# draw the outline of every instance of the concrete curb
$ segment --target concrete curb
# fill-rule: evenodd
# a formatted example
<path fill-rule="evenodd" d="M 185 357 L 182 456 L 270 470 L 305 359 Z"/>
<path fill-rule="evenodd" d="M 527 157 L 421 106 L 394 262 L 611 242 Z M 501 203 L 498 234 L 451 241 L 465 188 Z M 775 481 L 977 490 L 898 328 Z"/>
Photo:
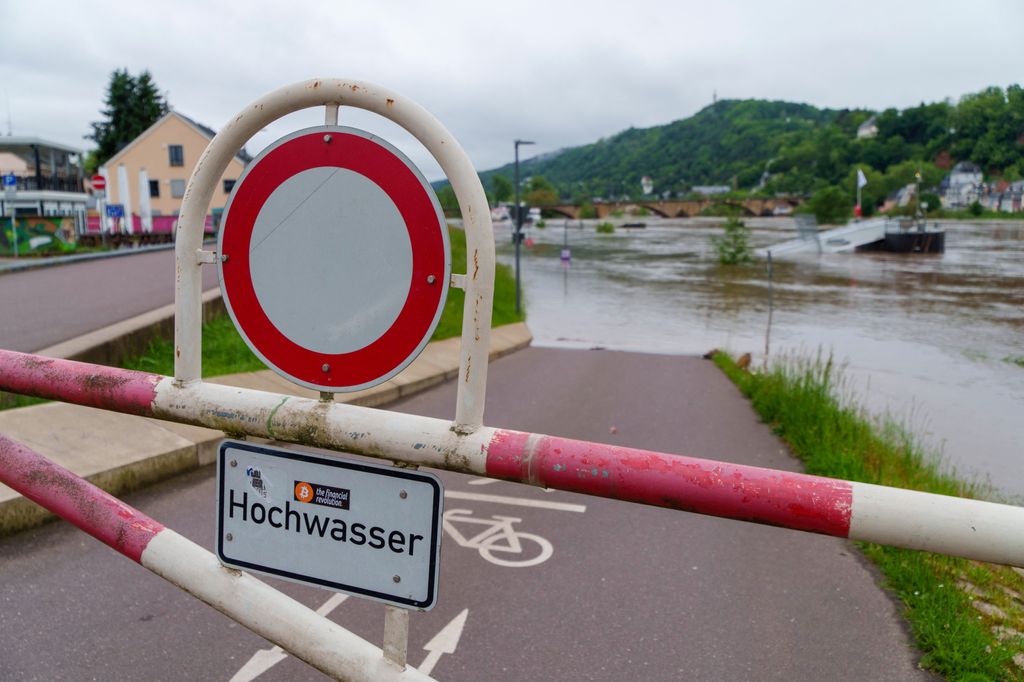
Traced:
<path fill-rule="evenodd" d="M 173 249 L 174 243 L 127 249 L 121 249 L 113 251 L 39 258 L 30 256 L 16 259 L 12 262 L 0 263 L 0 275 L 9 273 L 46 267 L 57 266 L 79 262 L 133 255 L 150 251 Z"/>
<path fill-rule="evenodd" d="M 55 402 L 0 412 L 0 432 L 30 447 L 114 495 L 120 495 L 213 462 L 224 433 L 215 430 Z M 336 401 L 372 407 L 378 407 L 425 390 L 457 376 L 459 369 L 460 338 L 452 338 L 429 344 L 415 361 L 399 375 L 381 385 L 359 392 L 335 395 Z M 38 525 L 55 517 L 9 488 L 0 484 L 0 537 Z M 207 379 L 212 382 L 307 397 L 318 398 L 320 393 L 294 385 L 270 370 Z M 529 346 L 533 336 L 524 322 L 492 329 L 490 356 L 492 360 Z M 89 342 L 82 342 L 82 348 L 92 348 Z"/>
<path fill-rule="evenodd" d="M 113 324 L 78 337 L 34 352 L 43 356 L 114 366 L 118 365 L 127 358 L 144 354 L 154 338 L 173 338 L 175 304 L 171 303 L 159 308 Z M 219 287 L 205 291 L 202 296 L 203 316 L 204 323 L 226 312 Z"/>
<path fill-rule="evenodd" d="M 125 359 L 144 355 L 152 341 L 158 338 L 174 338 L 174 303 L 156 309 L 91 332 L 67 341 L 35 351 L 36 354 L 48 357 L 66 359 L 118 367 Z M 202 293 L 203 323 L 226 313 L 219 287 Z M 0 406 L 12 405 L 13 395 L 0 391 Z"/>

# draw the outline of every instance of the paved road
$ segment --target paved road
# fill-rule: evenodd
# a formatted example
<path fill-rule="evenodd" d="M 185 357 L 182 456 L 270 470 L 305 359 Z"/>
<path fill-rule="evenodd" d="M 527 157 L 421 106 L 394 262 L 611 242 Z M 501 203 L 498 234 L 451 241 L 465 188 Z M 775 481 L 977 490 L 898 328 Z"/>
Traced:
<path fill-rule="evenodd" d="M 106 259 L 93 260 L 16 272 L 0 275 L 0 348 L 25 352 L 32 352 L 168 304 L 174 301 L 174 250 L 164 250 Z M 204 290 L 217 285 L 216 269 L 208 265 L 204 270 Z"/>
<path fill-rule="evenodd" d="M 453 652 L 434 658 L 433 675 L 446 680 L 925 680 L 893 603 L 877 586 L 877 577 L 846 541 L 440 472 L 447 489 L 446 510 L 470 509 L 475 517 L 515 516 L 517 532 L 541 536 L 554 548 L 550 559 L 532 566 L 500 566 L 444 535 L 439 606 L 411 618 L 410 663 L 419 665 L 430 656 L 423 646 L 467 609 L 464 626 Z M 228 680 L 258 654 L 257 663 L 273 658 L 269 644 L 89 538 L 59 523 L 0 542 L 0 666 L 4 679 L 67 679 Z M 527 349 L 491 365 L 488 424 L 789 469 L 797 467 L 732 386 L 711 363 L 694 358 L 595 351 Z M 214 479 L 204 469 L 134 496 L 128 501 L 210 549 L 214 539 Z M 351 598 L 333 606 L 330 617 L 379 645 L 382 632 L 383 606 Z M 395 409 L 446 418 L 454 415 L 455 387 L 448 384 L 399 404 Z M 323 679 L 300 663 L 288 657 L 265 671 L 260 680 Z M 291 584 L 275 583 L 313 608 L 324 606 L 331 593 Z M 526 562 L 540 551 L 533 539 L 522 539 L 529 555 L 508 555 L 509 560 Z M 534 506 L 511 504 L 509 498 L 527 498 Z M 497 502 L 470 498 L 487 494 Z"/>

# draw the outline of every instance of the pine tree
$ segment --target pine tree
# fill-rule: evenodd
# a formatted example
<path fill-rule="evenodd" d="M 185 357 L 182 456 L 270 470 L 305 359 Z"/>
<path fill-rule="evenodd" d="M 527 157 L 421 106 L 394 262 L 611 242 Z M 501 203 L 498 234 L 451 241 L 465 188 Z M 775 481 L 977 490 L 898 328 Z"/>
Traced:
<path fill-rule="evenodd" d="M 89 157 L 89 165 L 94 166 L 86 170 L 92 172 L 133 140 L 166 113 L 168 106 L 148 71 L 144 71 L 135 78 L 125 68 L 112 72 L 104 102 L 106 106 L 101 112 L 105 120 L 91 123 L 93 131 L 87 138 L 97 142 L 97 149 Z"/>

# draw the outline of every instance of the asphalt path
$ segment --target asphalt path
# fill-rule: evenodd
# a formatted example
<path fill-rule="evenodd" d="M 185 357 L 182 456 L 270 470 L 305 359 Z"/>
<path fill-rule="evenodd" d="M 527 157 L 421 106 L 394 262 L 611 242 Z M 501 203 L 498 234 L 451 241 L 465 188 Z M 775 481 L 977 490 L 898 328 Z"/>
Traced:
<path fill-rule="evenodd" d="M 174 250 L 161 250 L 111 258 L 98 259 L 0 274 L 0 348 L 25 352 L 33 352 L 174 302 L 175 273 Z M 204 290 L 217 286 L 217 273 L 213 266 L 205 266 L 203 276 Z"/>
<path fill-rule="evenodd" d="M 461 509 L 520 539 L 523 551 L 498 557 L 511 565 L 493 564 L 467 534 L 461 542 L 444 533 L 438 606 L 431 611 L 411 615 L 409 661 L 443 680 L 926 680 L 893 600 L 878 587 L 879 577 L 844 540 L 440 472 L 446 487 L 445 511 Z M 0 542 L 0 677 L 6 680 L 215 680 L 219 679 L 316 680 L 324 677 L 296 660 L 275 653 L 270 644 L 79 532 L 59 522 Z M 530 348 L 491 364 L 487 424 L 791 470 L 799 468 L 735 389 L 710 362 L 691 357 Z M 215 534 L 215 489 L 212 469 L 186 475 L 127 498 L 129 502 L 212 551 Z M 375 644 L 382 642 L 384 606 L 305 586 L 269 581 Z M 451 419 L 456 389 L 451 382 L 392 407 L 400 411 Z M 499 528 L 495 516 L 516 518 L 511 531 Z M 537 564 L 544 542 L 551 544 L 551 556 Z"/>

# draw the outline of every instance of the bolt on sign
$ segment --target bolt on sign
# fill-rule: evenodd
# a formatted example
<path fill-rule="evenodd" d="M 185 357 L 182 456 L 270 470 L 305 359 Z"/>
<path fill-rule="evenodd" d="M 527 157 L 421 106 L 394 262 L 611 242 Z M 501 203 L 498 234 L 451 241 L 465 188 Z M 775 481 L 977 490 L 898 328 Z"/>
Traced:
<path fill-rule="evenodd" d="M 227 440 L 220 445 L 218 456 L 218 519 L 217 554 L 224 565 L 344 592 L 406 608 L 430 610 L 437 600 L 443 492 L 439 479 L 430 473 L 316 455 L 311 453 Z"/>
<path fill-rule="evenodd" d="M 396 148 L 369 133 L 343 126 L 320 126 L 291 133 L 272 144 L 248 167 L 234 187 L 224 213 L 218 247 L 222 295 L 229 313 L 246 344 L 270 367 L 295 383 L 320 391 L 354 391 L 377 385 L 399 373 L 424 349 L 440 318 L 449 285 L 451 266 L 447 227 L 438 199 L 421 172 Z"/>

